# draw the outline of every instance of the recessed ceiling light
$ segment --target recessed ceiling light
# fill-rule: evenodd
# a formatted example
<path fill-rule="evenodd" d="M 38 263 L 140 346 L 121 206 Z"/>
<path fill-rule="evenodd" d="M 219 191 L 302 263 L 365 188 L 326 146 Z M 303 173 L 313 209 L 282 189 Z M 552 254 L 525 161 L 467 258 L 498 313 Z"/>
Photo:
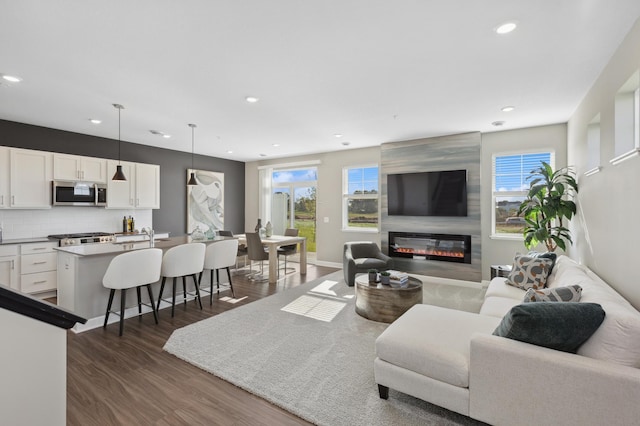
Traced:
<path fill-rule="evenodd" d="M 248 96 L 244 99 L 248 102 L 251 103 L 255 103 L 259 101 L 259 98 L 251 96 Z"/>
<path fill-rule="evenodd" d="M 513 106 L 506 106 L 502 108 L 501 111 L 506 112 L 510 112 L 514 110 L 516 108 Z"/>
<path fill-rule="evenodd" d="M 162 135 L 164 139 L 165 137 L 166 139 L 171 138 L 171 135 L 167 134 L 164 134 Z"/>
<path fill-rule="evenodd" d="M 497 34 L 506 34 L 511 32 L 516 29 L 517 25 L 515 22 L 507 22 L 500 25 L 494 29 Z"/>
<path fill-rule="evenodd" d="M 339 138 L 343 137 L 343 135 L 341 134 L 334 134 L 334 137 Z"/>
<path fill-rule="evenodd" d="M 267 155 L 263 153 L 259 154 L 260 157 L 266 157 Z"/>
<path fill-rule="evenodd" d="M 277 143 L 275 143 L 271 145 L 274 147 L 278 147 L 281 145 Z"/>
<path fill-rule="evenodd" d="M 90 122 L 94 124 L 101 124 L 102 121 L 98 119 L 89 119 Z"/>
<path fill-rule="evenodd" d="M 9 75 L 2 75 L 2 78 L 7 81 L 14 83 L 17 83 L 22 81 L 22 79 L 18 77 Z"/>
<path fill-rule="evenodd" d="M 232 154 L 234 152 L 232 150 L 228 150 L 227 152 L 228 154 Z"/>
<path fill-rule="evenodd" d="M 342 144 L 340 145 L 346 146 L 350 145 L 350 142 L 346 141 L 344 141 L 340 143 Z"/>
<path fill-rule="evenodd" d="M 157 136 L 161 136 L 164 138 L 169 138 L 172 136 L 170 135 L 160 131 L 154 130 L 149 130 L 152 134 Z"/>
<path fill-rule="evenodd" d="M 494 126 L 499 127 L 504 125 L 505 123 L 505 121 L 495 121 L 491 123 Z"/>

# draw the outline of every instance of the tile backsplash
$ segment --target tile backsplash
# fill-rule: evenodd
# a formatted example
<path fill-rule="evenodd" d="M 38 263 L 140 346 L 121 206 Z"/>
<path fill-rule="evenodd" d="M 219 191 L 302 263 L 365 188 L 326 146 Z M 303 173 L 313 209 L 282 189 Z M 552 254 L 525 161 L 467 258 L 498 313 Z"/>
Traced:
<path fill-rule="evenodd" d="M 153 226 L 152 210 L 133 210 L 107 209 L 96 207 L 77 207 L 57 206 L 50 209 L 34 210 L 0 209 L 0 223 L 3 227 L 3 240 L 44 237 L 54 234 L 60 234 L 86 232 L 122 232 L 122 220 L 124 216 L 133 216 L 136 230 Z"/>

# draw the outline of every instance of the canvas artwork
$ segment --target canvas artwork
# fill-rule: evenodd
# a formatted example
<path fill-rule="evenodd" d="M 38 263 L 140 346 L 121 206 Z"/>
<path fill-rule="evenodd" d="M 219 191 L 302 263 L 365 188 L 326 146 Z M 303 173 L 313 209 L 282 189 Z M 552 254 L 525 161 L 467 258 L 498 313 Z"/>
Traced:
<path fill-rule="evenodd" d="M 191 185 L 187 186 L 187 233 L 191 234 L 198 225 L 205 234 L 210 230 L 215 231 L 224 229 L 224 173 L 199 170 L 187 169 L 187 179 L 193 171 L 198 185 L 193 186 Z"/>

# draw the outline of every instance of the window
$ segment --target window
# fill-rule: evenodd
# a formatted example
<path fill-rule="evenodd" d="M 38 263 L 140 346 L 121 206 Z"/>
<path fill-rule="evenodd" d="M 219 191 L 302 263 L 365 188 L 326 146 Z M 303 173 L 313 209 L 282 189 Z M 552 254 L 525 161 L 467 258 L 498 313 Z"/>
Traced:
<path fill-rule="evenodd" d="M 540 166 L 543 161 L 549 164 L 554 168 L 554 154 L 550 152 L 540 152 L 536 153 L 525 153 L 498 155 L 493 156 L 493 172 L 492 199 L 493 205 L 492 232 L 494 236 L 507 237 L 521 237 L 525 226 L 524 219 L 518 216 L 519 206 L 526 197 L 529 186 L 528 177 L 532 171 Z"/>
<path fill-rule="evenodd" d="M 343 169 L 343 229 L 362 230 L 370 230 L 377 231 L 379 218 L 378 210 L 379 202 L 379 178 L 378 165 L 373 166 L 349 167 Z"/>

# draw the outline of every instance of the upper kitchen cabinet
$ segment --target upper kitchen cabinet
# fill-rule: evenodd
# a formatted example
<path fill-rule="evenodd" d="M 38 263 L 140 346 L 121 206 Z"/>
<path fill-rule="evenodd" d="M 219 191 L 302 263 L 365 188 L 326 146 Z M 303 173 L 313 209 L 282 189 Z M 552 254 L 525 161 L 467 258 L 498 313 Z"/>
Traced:
<path fill-rule="evenodd" d="M 55 180 L 72 181 L 83 181 L 99 183 L 105 183 L 107 180 L 107 160 L 98 158 L 59 154 L 53 154 L 53 174 Z"/>
<path fill-rule="evenodd" d="M 47 152 L 10 148 L 10 207 L 15 208 L 34 209 L 51 207 L 52 154 Z"/>
<path fill-rule="evenodd" d="M 121 162 L 110 160 L 108 162 L 108 176 L 112 176 L 115 172 L 118 164 L 122 165 L 123 172 L 128 180 L 124 181 L 118 181 L 108 180 L 107 185 L 107 208 L 126 208 L 149 209 L 157 209 L 160 207 L 159 198 L 159 166 L 155 165 L 139 163 Z"/>
<path fill-rule="evenodd" d="M 10 168 L 9 149 L 5 147 L 0 147 L 0 208 L 8 208 L 10 203 L 9 183 L 10 177 Z"/>
<path fill-rule="evenodd" d="M 160 167 L 157 165 L 136 163 L 136 208 L 145 208 L 156 209 L 160 208 Z"/>

